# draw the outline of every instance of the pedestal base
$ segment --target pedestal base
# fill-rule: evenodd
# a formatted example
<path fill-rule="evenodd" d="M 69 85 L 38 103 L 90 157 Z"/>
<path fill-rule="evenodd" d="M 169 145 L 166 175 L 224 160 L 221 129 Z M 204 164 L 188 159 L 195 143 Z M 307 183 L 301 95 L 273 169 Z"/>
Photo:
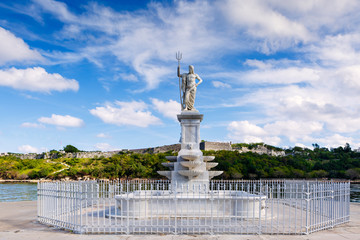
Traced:
<path fill-rule="evenodd" d="M 184 217 L 189 218 L 204 218 L 208 217 L 217 218 L 232 217 L 245 219 L 264 218 L 265 214 L 265 204 L 266 196 L 252 194 L 242 191 L 211 191 L 207 193 L 179 193 L 168 191 L 136 191 L 129 194 L 123 194 L 115 196 L 120 213 L 117 217 L 128 217 L 141 219 L 146 218 L 177 217 L 178 218 Z"/>

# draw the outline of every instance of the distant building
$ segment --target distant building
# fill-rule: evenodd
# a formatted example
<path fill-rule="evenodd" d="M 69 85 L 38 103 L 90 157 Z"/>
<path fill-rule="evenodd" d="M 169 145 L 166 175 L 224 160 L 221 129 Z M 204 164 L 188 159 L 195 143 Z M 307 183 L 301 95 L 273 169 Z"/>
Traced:
<path fill-rule="evenodd" d="M 231 143 L 229 142 L 209 142 L 205 141 L 200 143 L 200 150 L 215 150 L 213 151 L 225 150 L 232 151 Z"/>

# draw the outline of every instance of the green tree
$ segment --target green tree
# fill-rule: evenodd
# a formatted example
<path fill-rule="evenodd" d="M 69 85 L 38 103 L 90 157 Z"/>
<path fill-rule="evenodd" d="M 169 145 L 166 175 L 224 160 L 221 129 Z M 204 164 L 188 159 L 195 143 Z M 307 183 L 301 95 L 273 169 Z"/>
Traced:
<path fill-rule="evenodd" d="M 360 179 L 360 168 L 356 168 L 354 169 L 350 169 L 346 170 L 345 174 L 347 178 L 354 180 L 356 179 Z"/>
<path fill-rule="evenodd" d="M 309 173 L 310 178 L 324 178 L 328 176 L 328 172 L 327 172 L 324 170 L 314 170 Z"/>
<path fill-rule="evenodd" d="M 349 143 L 346 143 L 344 148 L 344 152 L 348 153 L 351 152 L 351 148 Z"/>
<path fill-rule="evenodd" d="M 75 147 L 71 145 L 68 145 L 64 147 L 64 151 L 68 153 L 70 153 L 79 152 L 80 150 Z"/>

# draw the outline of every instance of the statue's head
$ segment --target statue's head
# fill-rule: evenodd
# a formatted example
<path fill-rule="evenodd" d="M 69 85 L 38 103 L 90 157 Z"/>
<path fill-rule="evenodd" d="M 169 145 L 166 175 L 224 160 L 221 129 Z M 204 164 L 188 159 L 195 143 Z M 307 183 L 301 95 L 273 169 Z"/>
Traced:
<path fill-rule="evenodd" d="M 190 74 L 194 74 L 194 66 L 190 65 L 189 66 L 189 72 Z"/>

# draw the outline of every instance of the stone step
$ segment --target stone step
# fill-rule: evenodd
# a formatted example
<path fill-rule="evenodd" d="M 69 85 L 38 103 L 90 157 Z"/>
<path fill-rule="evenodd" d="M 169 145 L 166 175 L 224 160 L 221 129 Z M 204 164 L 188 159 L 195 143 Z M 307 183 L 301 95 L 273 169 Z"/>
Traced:
<path fill-rule="evenodd" d="M 157 173 L 161 175 L 166 177 L 171 180 L 171 171 L 157 171 Z"/>
<path fill-rule="evenodd" d="M 181 155 L 181 158 L 185 160 L 192 161 L 194 161 L 200 158 L 200 155 Z"/>
<path fill-rule="evenodd" d="M 174 162 L 163 162 L 165 163 L 160 163 L 165 167 L 167 167 L 171 169 L 169 170 L 174 170 Z"/>
<path fill-rule="evenodd" d="M 166 156 L 165 158 L 170 161 L 175 162 L 177 161 L 177 156 Z"/>
<path fill-rule="evenodd" d="M 203 171 L 195 170 L 179 170 L 178 172 L 180 175 L 188 177 L 190 179 L 194 177 L 196 177 L 203 173 Z"/>
<path fill-rule="evenodd" d="M 181 165 L 185 167 L 189 167 L 187 168 L 191 169 L 195 168 L 201 165 L 203 163 L 201 162 L 196 162 L 191 161 L 187 162 L 180 162 Z"/>
<path fill-rule="evenodd" d="M 215 156 L 204 156 L 203 159 L 205 162 L 212 161 L 215 159 Z"/>
<path fill-rule="evenodd" d="M 223 172 L 224 171 L 209 171 L 209 179 L 213 178 L 213 177 L 221 175 Z"/>
<path fill-rule="evenodd" d="M 218 163 L 214 162 L 206 162 L 206 170 L 208 170 L 218 165 Z"/>

